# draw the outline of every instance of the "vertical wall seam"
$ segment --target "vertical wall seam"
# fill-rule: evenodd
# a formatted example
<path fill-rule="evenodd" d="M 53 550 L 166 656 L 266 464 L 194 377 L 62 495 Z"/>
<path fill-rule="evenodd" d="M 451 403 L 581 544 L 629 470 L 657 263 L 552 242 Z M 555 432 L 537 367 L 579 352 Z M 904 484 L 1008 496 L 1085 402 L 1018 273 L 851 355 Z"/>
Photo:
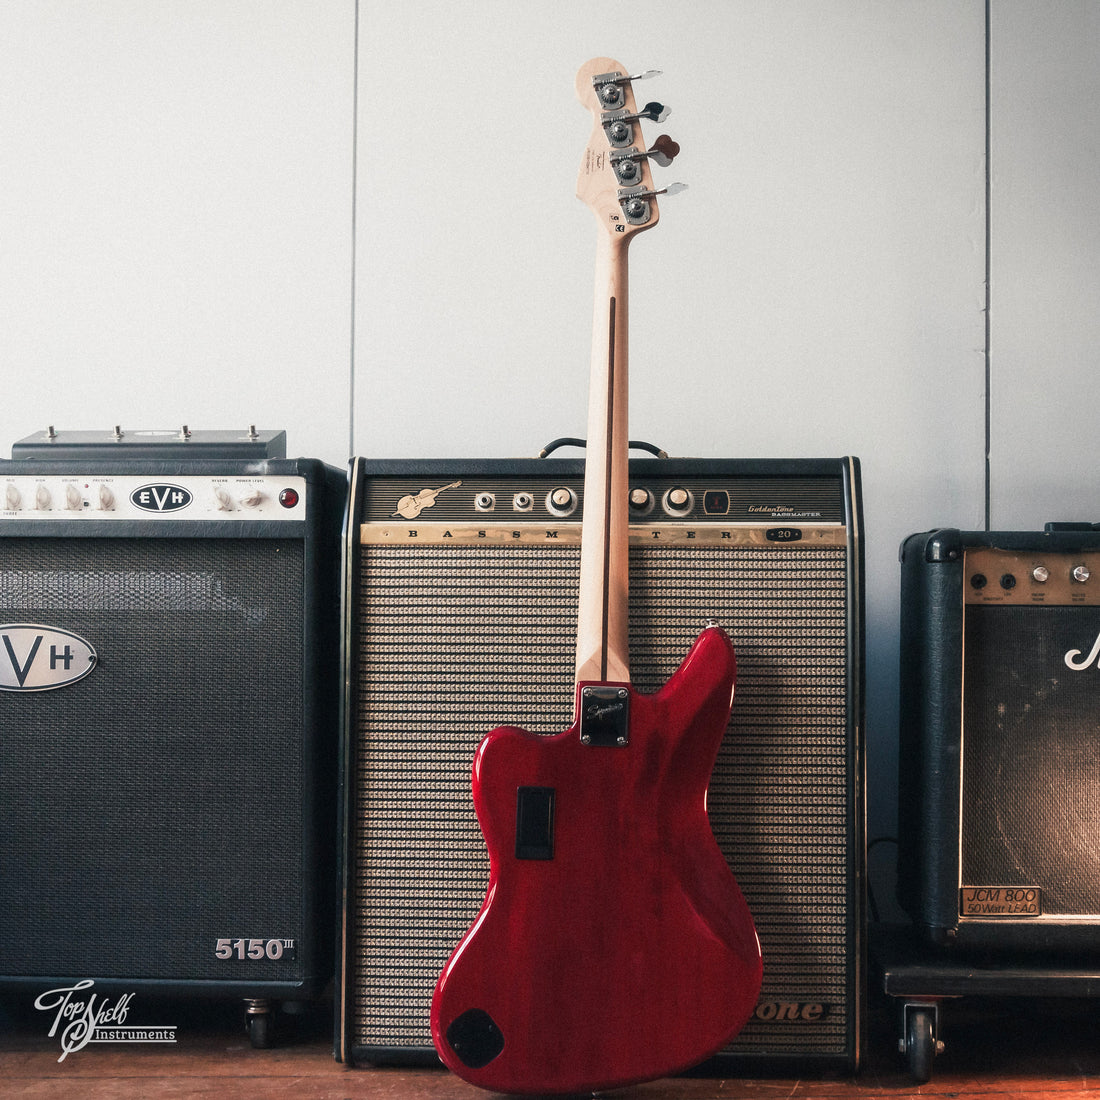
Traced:
<path fill-rule="evenodd" d="M 354 0 L 354 14 L 353 79 L 351 113 L 352 135 L 351 144 L 350 277 L 350 289 L 348 407 L 348 442 L 347 453 L 350 457 L 355 451 L 356 363 L 357 233 L 358 153 L 358 116 L 360 13 L 360 0 Z"/>
<path fill-rule="evenodd" d="M 985 236 L 984 361 L 985 468 L 984 473 L 984 519 L 986 532 L 991 530 L 991 505 L 992 483 L 991 461 L 992 439 L 992 373 L 991 350 L 992 257 L 991 240 L 992 155 L 991 48 L 991 0 L 985 0 Z"/>

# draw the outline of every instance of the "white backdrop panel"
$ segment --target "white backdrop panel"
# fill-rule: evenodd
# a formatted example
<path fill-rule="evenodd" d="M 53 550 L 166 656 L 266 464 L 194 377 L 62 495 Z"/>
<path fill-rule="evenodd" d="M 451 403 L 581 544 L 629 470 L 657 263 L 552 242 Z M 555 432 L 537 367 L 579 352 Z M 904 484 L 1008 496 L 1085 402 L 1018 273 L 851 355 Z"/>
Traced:
<path fill-rule="evenodd" d="M 191 0 L 181 5 L 132 0 L 7 0 L 0 9 L 0 318 L 0 370 L 6 383 L 0 409 L 0 455 L 9 454 L 12 441 L 48 425 L 80 429 L 192 426 L 287 428 L 289 451 L 344 463 L 348 452 L 354 5 L 333 0 L 304 5 L 293 0 Z"/>

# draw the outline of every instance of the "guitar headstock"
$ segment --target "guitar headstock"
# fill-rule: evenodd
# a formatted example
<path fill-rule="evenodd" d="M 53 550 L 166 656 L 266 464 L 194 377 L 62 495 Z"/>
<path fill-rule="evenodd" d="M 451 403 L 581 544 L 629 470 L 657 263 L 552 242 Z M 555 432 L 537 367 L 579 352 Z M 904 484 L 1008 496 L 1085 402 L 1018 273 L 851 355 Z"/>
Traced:
<path fill-rule="evenodd" d="M 595 58 L 583 65 L 577 74 L 575 86 L 579 101 L 592 113 L 593 125 L 581 163 L 577 185 L 577 196 L 591 208 L 602 226 L 612 235 L 627 235 L 655 226 L 659 218 L 656 195 L 674 193 L 684 188 L 684 184 L 672 184 L 659 189 L 655 188 L 649 163 L 652 158 L 660 166 L 668 166 L 680 148 L 675 142 L 662 134 L 648 151 L 642 138 L 641 120 L 663 121 L 670 111 L 661 104 L 652 101 L 639 110 L 635 101 L 633 82 L 660 74 L 655 70 L 630 75 L 620 63 L 609 58 Z"/>

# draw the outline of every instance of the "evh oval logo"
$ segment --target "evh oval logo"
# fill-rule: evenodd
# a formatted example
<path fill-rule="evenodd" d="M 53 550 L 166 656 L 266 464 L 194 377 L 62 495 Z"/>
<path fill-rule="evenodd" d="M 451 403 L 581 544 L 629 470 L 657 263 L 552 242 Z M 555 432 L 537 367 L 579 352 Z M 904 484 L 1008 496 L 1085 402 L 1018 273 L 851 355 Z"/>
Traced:
<path fill-rule="evenodd" d="M 95 666 L 97 659 L 96 651 L 88 641 L 70 632 L 36 624 L 0 624 L 0 690 L 19 691 L 40 691 L 56 689 L 76 682 L 89 674 Z"/>
<path fill-rule="evenodd" d="M 173 484 L 148 484 L 135 489 L 130 495 L 131 502 L 138 508 L 152 512 L 173 512 L 185 508 L 192 502 L 193 496 L 188 489 Z"/>

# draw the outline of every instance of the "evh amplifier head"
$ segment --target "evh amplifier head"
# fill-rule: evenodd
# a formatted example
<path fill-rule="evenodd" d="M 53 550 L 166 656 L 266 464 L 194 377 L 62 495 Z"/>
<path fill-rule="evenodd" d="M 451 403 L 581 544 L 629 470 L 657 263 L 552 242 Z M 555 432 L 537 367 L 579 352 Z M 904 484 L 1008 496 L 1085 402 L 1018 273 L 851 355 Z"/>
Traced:
<path fill-rule="evenodd" d="M 346 489 L 345 474 L 308 459 L 206 462 L 0 461 L 0 845 L 0 983 L 46 990 L 73 980 L 165 992 L 298 1000 L 318 994 L 331 978 L 331 921 L 335 792 L 338 533 Z"/>
<path fill-rule="evenodd" d="M 343 914 L 336 1051 L 341 1060 L 408 1063 L 434 1059 L 428 1013 L 435 979 L 484 900 L 489 865 L 469 793 L 473 753 L 482 736 L 495 726 L 512 723 L 541 734 L 558 733 L 572 721 L 579 550 L 584 501 L 583 463 L 575 460 L 356 461 L 352 465 L 344 570 Z M 754 1016 L 720 1059 L 728 1069 L 772 1063 L 801 1071 L 817 1065 L 854 1067 L 859 1058 L 863 972 L 862 543 L 858 465 L 854 459 L 766 461 L 638 459 L 631 461 L 630 640 L 633 680 L 639 690 L 654 691 L 669 678 L 708 619 L 717 619 L 733 638 L 739 671 L 732 716 L 707 797 L 712 827 L 753 912 L 764 951 L 764 988 Z"/>
<path fill-rule="evenodd" d="M 1100 531 L 1090 525 L 1050 524 L 1044 532 L 972 532 L 944 529 L 912 535 L 902 545 L 901 744 L 899 794 L 899 898 L 924 934 L 938 944 L 1019 950 L 1100 951 L 1100 786 L 1096 765 L 1100 707 L 1097 660 L 1100 655 Z"/>
<path fill-rule="evenodd" d="M 147 430 L 116 427 L 112 430 L 88 431 L 49 428 L 19 440 L 12 445 L 12 458 L 18 460 L 68 461 L 83 465 L 86 470 L 98 463 L 132 462 L 140 460 L 191 463 L 202 461 L 255 462 L 286 458 L 286 430 L 257 430 L 254 425 L 242 430 L 192 429 L 184 425 L 177 429 Z"/>

